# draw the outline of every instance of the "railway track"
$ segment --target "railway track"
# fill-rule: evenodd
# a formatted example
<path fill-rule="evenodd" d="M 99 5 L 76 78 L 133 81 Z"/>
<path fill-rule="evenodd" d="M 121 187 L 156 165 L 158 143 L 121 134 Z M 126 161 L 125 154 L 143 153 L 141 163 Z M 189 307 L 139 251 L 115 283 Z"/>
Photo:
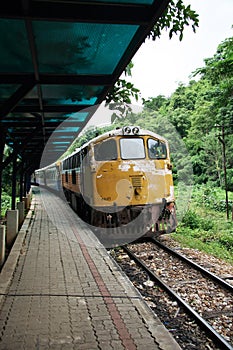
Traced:
<path fill-rule="evenodd" d="M 179 253 L 175 250 L 170 248 L 159 241 L 153 238 L 150 238 L 151 241 L 159 247 L 170 254 L 171 254 L 188 265 L 200 272 L 209 278 L 209 279 L 223 287 L 227 290 L 231 292 L 233 295 L 233 285 L 228 283 L 223 279 L 218 276 L 207 269 L 196 263 L 190 259 Z"/>
<path fill-rule="evenodd" d="M 226 317 L 230 329 L 232 325 L 233 312 L 230 304 L 233 303 L 233 286 L 211 272 L 196 263 L 164 245 L 157 240 L 153 240 L 153 243 L 146 243 L 133 244 L 123 247 L 125 253 L 138 265 L 145 271 L 150 280 L 169 295 L 172 300 L 176 302 L 178 306 L 178 314 L 181 307 L 186 312 L 192 320 L 195 320 L 199 327 L 205 331 L 208 336 L 219 349 L 224 349 L 233 350 L 233 348 L 229 341 L 230 337 L 228 333 L 226 339 L 223 330 L 216 330 L 215 324 L 218 323 L 219 317 Z M 205 292 L 208 297 L 208 301 L 199 297 L 201 295 L 205 296 Z M 171 269 L 171 273 L 165 271 L 166 264 Z M 153 253 L 159 249 L 160 253 Z M 161 253 L 161 250 L 166 251 L 166 253 Z M 144 247 L 150 245 L 150 249 Z M 162 256 L 163 264 L 160 262 Z M 207 291 L 202 292 L 206 287 Z M 195 301 L 195 294 L 198 298 Z M 166 263 L 166 259 L 170 261 Z M 140 244 L 142 245 L 140 250 Z"/>

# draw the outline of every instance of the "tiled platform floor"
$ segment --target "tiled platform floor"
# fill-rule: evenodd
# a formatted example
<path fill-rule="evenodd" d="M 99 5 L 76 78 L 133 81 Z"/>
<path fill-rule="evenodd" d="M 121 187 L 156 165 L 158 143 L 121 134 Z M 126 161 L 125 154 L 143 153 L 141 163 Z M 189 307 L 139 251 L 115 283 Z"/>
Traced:
<path fill-rule="evenodd" d="M 120 349 L 174 350 L 179 348 L 177 344 L 166 329 L 145 304 L 138 293 L 109 255 L 107 251 L 98 241 L 90 230 L 62 200 L 44 189 L 42 198 L 38 188 L 35 188 L 29 217 L 25 222 L 19 234 L 11 254 L 0 275 L 1 310 L 0 315 L 0 349 L 12 350 L 30 349 L 75 349 L 79 350 Z"/>

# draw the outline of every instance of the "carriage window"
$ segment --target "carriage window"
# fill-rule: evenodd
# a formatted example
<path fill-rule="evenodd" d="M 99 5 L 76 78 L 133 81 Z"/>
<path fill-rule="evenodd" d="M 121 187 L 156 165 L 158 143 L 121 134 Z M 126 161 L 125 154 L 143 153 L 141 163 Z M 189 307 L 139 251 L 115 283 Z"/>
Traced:
<path fill-rule="evenodd" d="M 74 170 L 72 170 L 72 184 L 76 184 L 76 171 Z"/>
<path fill-rule="evenodd" d="M 76 168 L 75 163 L 76 163 L 76 159 L 74 155 L 71 159 L 72 165 L 72 169 L 75 169 Z"/>
<path fill-rule="evenodd" d="M 149 158 L 154 159 L 166 159 L 167 157 L 167 152 L 166 145 L 165 143 L 160 141 L 161 140 L 149 139 L 148 140 L 148 150 Z"/>
<path fill-rule="evenodd" d="M 111 139 L 95 145 L 94 148 L 94 156 L 96 161 L 100 161 L 115 160 L 117 159 L 117 148 L 115 140 Z"/>
<path fill-rule="evenodd" d="M 63 169 L 68 169 L 68 159 L 66 159 L 65 162 L 65 168 Z"/>
<path fill-rule="evenodd" d="M 68 183 L 68 172 L 66 170 L 65 175 L 65 182 Z"/>
<path fill-rule="evenodd" d="M 72 158 L 69 158 L 68 161 L 68 169 L 71 169 L 72 167 Z"/>
<path fill-rule="evenodd" d="M 76 156 L 76 167 L 79 168 L 80 168 L 80 156 L 79 152 Z"/>
<path fill-rule="evenodd" d="M 144 143 L 142 138 L 122 138 L 121 140 L 120 138 L 120 143 L 121 155 L 122 159 L 140 159 L 145 158 L 145 154 Z"/>

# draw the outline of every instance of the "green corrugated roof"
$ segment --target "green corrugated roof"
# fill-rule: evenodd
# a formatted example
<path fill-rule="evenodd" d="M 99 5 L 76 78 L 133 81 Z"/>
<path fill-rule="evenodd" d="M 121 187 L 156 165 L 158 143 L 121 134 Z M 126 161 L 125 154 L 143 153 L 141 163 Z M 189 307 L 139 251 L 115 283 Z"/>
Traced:
<path fill-rule="evenodd" d="M 13 145 L 16 150 L 31 166 L 31 170 L 39 166 L 41 156 L 45 145 L 58 126 L 61 126 L 54 134 L 47 148 L 49 155 L 47 161 L 52 163 L 64 152 L 73 140 L 82 130 L 93 114 L 86 108 L 100 104 L 132 58 L 135 53 L 166 6 L 169 0 L 118 0 L 82 1 L 30 0 L 25 2 L 12 3 L 3 1 L 0 5 L 0 127 L 6 131 L 6 140 L 9 145 Z"/>

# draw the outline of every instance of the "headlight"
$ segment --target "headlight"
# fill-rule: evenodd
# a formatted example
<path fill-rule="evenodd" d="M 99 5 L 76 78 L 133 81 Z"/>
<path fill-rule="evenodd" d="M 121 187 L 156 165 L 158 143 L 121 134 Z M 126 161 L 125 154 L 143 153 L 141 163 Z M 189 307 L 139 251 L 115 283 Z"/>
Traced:
<path fill-rule="evenodd" d="M 122 128 L 123 132 L 123 135 L 138 135 L 140 132 L 140 128 L 137 126 L 126 126 Z"/>
<path fill-rule="evenodd" d="M 134 135 L 135 135 L 139 133 L 139 127 L 134 127 L 132 131 Z"/>
<path fill-rule="evenodd" d="M 130 134 L 131 132 L 131 128 L 127 126 L 126 127 L 125 126 L 123 130 L 124 134 Z"/>

